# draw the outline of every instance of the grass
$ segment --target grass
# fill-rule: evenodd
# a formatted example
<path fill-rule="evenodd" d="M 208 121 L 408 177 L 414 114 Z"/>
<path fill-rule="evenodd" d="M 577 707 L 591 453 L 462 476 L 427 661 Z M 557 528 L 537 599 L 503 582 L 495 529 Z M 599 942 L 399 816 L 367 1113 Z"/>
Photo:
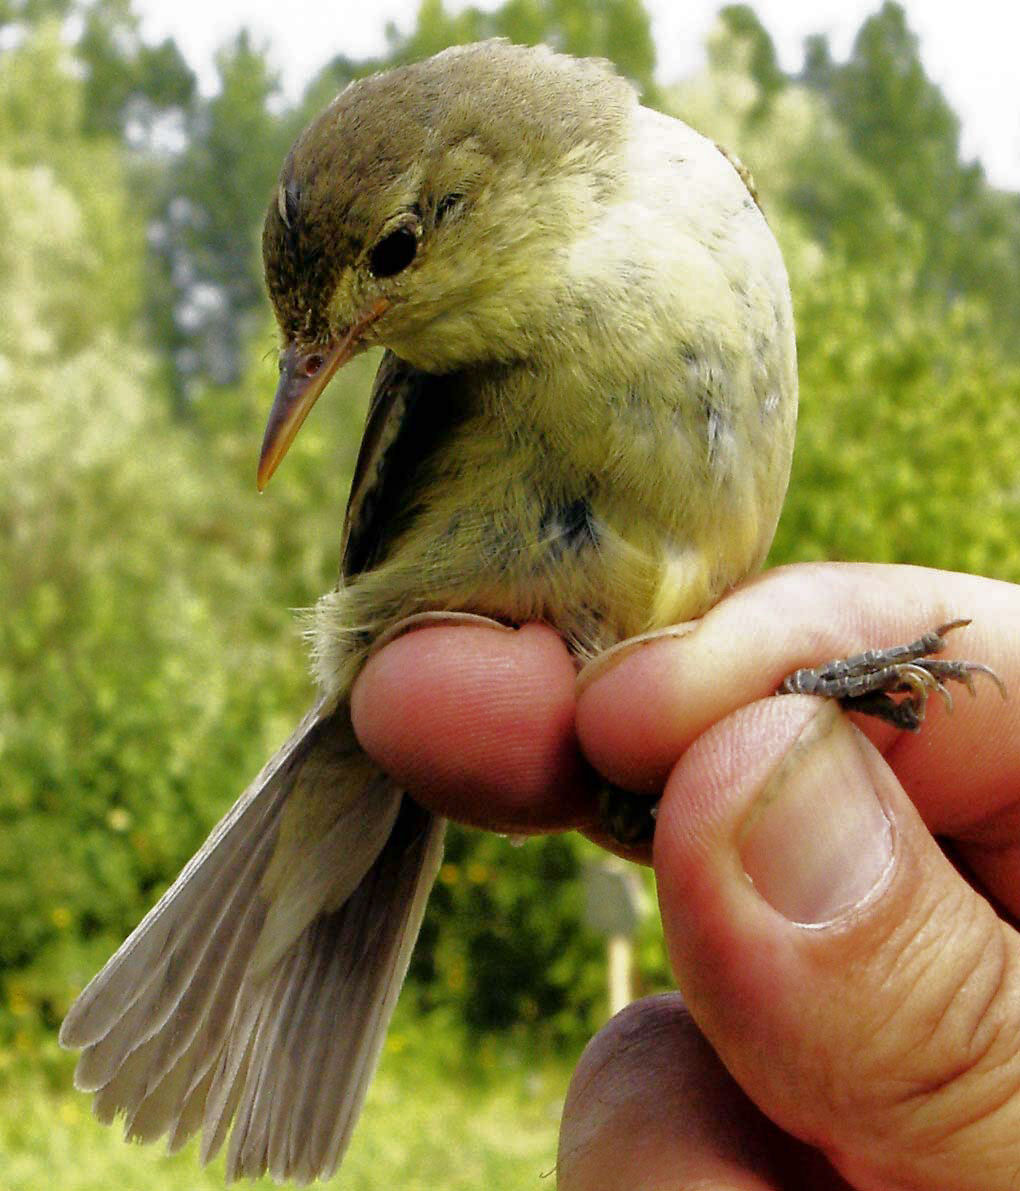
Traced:
<path fill-rule="evenodd" d="M 446 1034 L 430 1038 L 430 1023 L 405 1022 L 392 1032 L 359 1127 L 339 1175 L 322 1186 L 350 1191 L 462 1191 L 495 1188 L 553 1189 L 558 1117 L 569 1076 L 569 1066 L 547 1059 L 533 1059 L 495 1044 L 482 1044 L 466 1061 Z M 222 1156 L 207 1168 L 200 1167 L 194 1139 L 179 1155 L 169 1157 L 157 1147 L 126 1144 L 117 1128 L 106 1128 L 92 1118 L 88 1098 L 71 1088 L 71 1066 L 65 1058 L 36 1062 L 9 1058 L 0 1080 L 0 1191 L 199 1191 L 225 1187 Z M 267 1179 L 242 1186 L 273 1187 Z"/>

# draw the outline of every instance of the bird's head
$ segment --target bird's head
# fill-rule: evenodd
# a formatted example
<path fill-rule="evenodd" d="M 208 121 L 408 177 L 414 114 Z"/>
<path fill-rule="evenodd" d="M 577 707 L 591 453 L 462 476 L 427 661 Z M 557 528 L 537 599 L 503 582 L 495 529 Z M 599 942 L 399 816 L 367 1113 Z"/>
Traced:
<path fill-rule="evenodd" d="M 597 216 L 599 206 L 619 183 L 619 153 L 635 94 L 601 62 L 573 59 L 550 51 L 493 41 L 450 50 L 426 61 L 354 82 L 304 131 L 288 155 L 269 205 L 262 236 L 266 283 L 282 335 L 281 376 L 264 443 L 257 482 L 263 488 L 317 398 L 338 368 L 365 347 L 382 344 L 418 368 L 437 373 L 528 356 L 542 337 L 555 332 L 570 244 Z"/>

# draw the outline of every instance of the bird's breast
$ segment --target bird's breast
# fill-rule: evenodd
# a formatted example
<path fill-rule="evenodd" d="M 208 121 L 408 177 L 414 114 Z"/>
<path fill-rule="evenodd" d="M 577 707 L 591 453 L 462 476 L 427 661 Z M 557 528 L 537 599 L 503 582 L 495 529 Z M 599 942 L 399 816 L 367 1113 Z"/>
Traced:
<path fill-rule="evenodd" d="M 587 655 L 640 632 L 702 615 L 730 588 L 760 565 L 770 545 L 788 480 L 796 407 L 795 353 L 788 283 L 777 246 L 745 184 L 715 147 L 677 121 L 639 110 L 616 192 L 605 201 L 599 217 L 581 227 L 557 260 L 555 319 L 535 328 L 529 357 L 454 377 L 467 413 L 421 462 L 403 501 L 407 514 L 378 562 L 324 599 L 318 621 L 319 671 L 327 687 L 348 681 L 366 642 L 399 618 L 428 609 L 468 610 L 515 622 L 545 618 Z"/>

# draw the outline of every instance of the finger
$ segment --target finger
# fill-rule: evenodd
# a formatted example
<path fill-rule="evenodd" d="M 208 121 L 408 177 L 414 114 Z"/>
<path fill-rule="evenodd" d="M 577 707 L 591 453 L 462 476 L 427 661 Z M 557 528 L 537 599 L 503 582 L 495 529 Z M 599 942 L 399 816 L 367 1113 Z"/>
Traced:
<path fill-rule="evenodd" d="M 880 753 L 829 703 L 793 696 L 746 706 L 705 733 L 687 752 L 666 783 L 655 839 L 655 863 L 670 957 L 693 1016 L 745 1091 L 781 1128 L 822 1149 L 851 1185 L 989 1191 L 1014 1186 L 1020 1159 L 1020 957 L 1017 936 L 948 863 Z"/>
<path fill-rule="evenodd" d="M 519 832 L 585 825 L 593 812 L 592 797 L 584 781 L 573 730 L 575 666 L 560 637 L 545 625 L 533 624 L 514 632 L 471 626 L 440 626 L 417 630 L 395 640 L 368 661 L 352 692 L 352 718 L 361 745 L 382 767 L 437 813 L 489 829 Z"/>
<path fill-rule="evenodd" d="M 639 1001 L 614 1018 L 589 1044 L 576 1069 L 564 1105 L 557 1164 L 558 1191 L 663 1191 L 703 1185 L 712 1178 L 711 1186 L 730 1191 L 767 1191 L 778 1186 L 768 1178 L 767 1142 L 777 1133 L 735 1084 L 695 1026 L 676 995 L 670 995 Z"/>
<path fill-rule="evenodd" d="M 978 577 L 911 567 L 855 564 L 797 565 L 773 571 L 727 597 L 682 637 L 659 639 L 623 654 L 584 688 L 578 700 L 577 729 L 585 754 L 602 773 L 627 789 L 659 791 L 675 761 L 705 729 L 737 708 L 773 693 L 791 671 L 873 647 L 903 643 L 957 616 L 972 616 L 972 625 L 948 635 L 945 657 L 963 657 L 993 665 L 1013 695 L 1004 702 L 991 682 L 978 676 L 975 699 L 958 687 L 951 719 L 939 698 L 932 699 L 920 734 L 905 733 L 860 716 L 854 718 L 890 761 L 932 831 L 965 842 L 968 861 L 982 877 L 997 868 L 996 894 L 1016 913 L 1020 908 L 1020 871 L 1015 855 L 1002 855 L 1020 836 L 1020 587 Z"/>
<path fill-rule="evenodd" d="M 738 1087 L 674 993 L 638 1000 L 613 1019 L 587 1046 L 575 1071 L 564 1105 L 557 1166 L 558 1191 L 685 1191 L 710 1187 L 722 1191 L 776 1191 L 780 1188 L 810 1186 L 816 1191 L 830 1191 L 847 1186 L 826 1164 L 820 1162 L 768 1121 Z"/>

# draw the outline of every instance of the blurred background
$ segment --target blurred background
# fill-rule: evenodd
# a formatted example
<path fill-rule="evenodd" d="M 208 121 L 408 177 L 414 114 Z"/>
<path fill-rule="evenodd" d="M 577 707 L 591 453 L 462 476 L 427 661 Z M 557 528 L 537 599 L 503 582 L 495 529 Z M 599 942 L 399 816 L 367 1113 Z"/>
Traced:
<path fill-rule="evenodd" d="M 267 28 L 215 27 L 199 6 L 155 0 L 0 0 L 0 751 L 0 1191 L 222 1187 L 222 1166 L 200 1171 L 194 1145 L 176 1158 L 131 1147 L 93 1121 L 54 1035 L 71 999 L 147 909 L 303 711 L 312 694 L 295 615 L 335 581 L 341 517 L 374 361 L 360 359 L 337 378 L 264 498 L 254 494 L 254 466 L 275 381 L 276 338 L 259 278 L 260 219 L 283 155 L 300 128 L 352 77 L 493 34 L 611 58 L 645 98 L 735 150 L 752 170 L 791 271 L 798 325 L 803 410 L 793 477 L 772 560 L 837 559 L 913 562 L 1020 580 L 1020 91 L 960 113 L 932 75 L 931 59 L 964 97 L 968 78 L 954 70 L 953 44 L 920 39 L 931 3 L 842 4 L 838 39 L 802 20 L 794 53 L 787 21 L 780 53 L 763 6 L 675 6 L 654 24 L 642 0 L 509 0 L 480 9 L 433 0 L 389 0 L 359 19 L 336 5 L 285 5 L 301 35 L 286 42 Z M 605 940 L 585 918 L 582 874 L 594 851 L 570 835 L 513 848 L 500 838 L 454 829 L 394 1029 L 341 1181 L 349 1190 L 539 1186 L 554 1167 L 556 1116 L 573 1060 L 606 1013 Z M 635 939 L 638 992 L 670 987 L 654 918 L 646 918 Z M 983 45 L 1016 46 L 1008 33 L 986 24 Z M 972 94 L 994 81 L 994 48 Z"/>

